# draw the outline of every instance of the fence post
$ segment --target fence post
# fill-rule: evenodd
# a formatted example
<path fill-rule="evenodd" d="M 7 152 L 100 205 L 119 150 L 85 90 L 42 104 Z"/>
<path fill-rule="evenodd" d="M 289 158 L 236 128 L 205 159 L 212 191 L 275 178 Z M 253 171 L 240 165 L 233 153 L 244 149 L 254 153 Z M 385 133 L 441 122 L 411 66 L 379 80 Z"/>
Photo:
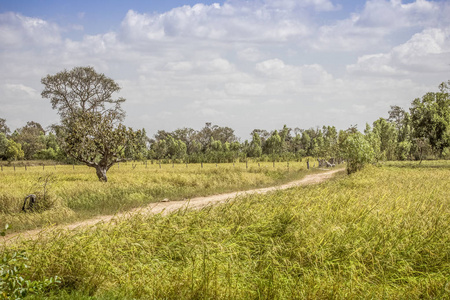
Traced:
<path fill-rule="evenodd" d="M 275 159 L 273 162 L 273 168 L 275 168 Z"/>
<path fill-rule="evenodd" d="M 161 170 L 161 160 L 159 160 L 159 167 Z"/>
<path fill-rule="evenodd" d="M 287 167 L 289 173 L 289 162 L 287 162 Z"/>
<path fill-rule="evenodd" d="M 27 166 L 25 164 L 25 171 L 27 171 Z"/>
<path fill-rule="evenodd" d="M 246 170 L 248 167 L 248 161 L 246 159 Z"/>
<path fill-rule="evenodd" d="M 201 168 L 203 168 L 203 162 L 201 162 Z"/>
<path fill-rule="evenodd" d="M 43 167 L 43 171 L 45 167 L 45 166 L 44 162 L 43 165 L 42 164 Z"/>

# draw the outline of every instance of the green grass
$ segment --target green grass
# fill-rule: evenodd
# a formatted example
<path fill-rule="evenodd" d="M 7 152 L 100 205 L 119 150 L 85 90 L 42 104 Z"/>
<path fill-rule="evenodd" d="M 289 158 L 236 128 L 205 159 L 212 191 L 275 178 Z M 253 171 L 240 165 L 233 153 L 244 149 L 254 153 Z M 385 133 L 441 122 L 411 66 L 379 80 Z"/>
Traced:
<path fill-rule="evenodd" d="M 23 276 L 33 281 L 56 276 L 62 279 L 61 285 L 46 296 L 52 299 L 450 299 L 450 170 L 448 162 L 440 162 L 444 168 L 425 167 L 415 168 L 395 166 L 369 167 L 350 176 L 341 176 L 325 184 L 295 188 L 263 195 L 248 196 L 197 211 L 181 210 L 170 215 L 138 216 L 117 221 L 115 225 L 106 224 L 77 231 L 61 231 L 43 234 L 39 240 L 25 242 L 10 248 L 25 249 L 31 267 Z"/>
<path fill-rule="evenodd" d="M 287 163 L 276 163 L 275 168 L 269 163 L 249 163 L 247 169 L 245 163 L 227 164 L 204 164 L 203 168 L 198 164 L 186 164 L 164 165 L 150 164 L 146 166 L 141 163 L 136 165 L 131 163 L 116 165 L 108 172 L 109 181 L 105 183 L 99 182 L 95 174 L 95 169 L 84 166 L 51 165 L 43 168 L 40 162 L 30 163 L 26 169 L 22 163 L 15 168 L 6 165 L 0 173 L 0 229 L 7 223 L 11 225 L 13 231 L 17 231 L 36 228 L 52 224 L 58 224 L 77 221 L 101 214 L 113 214 L 159 201 L 165 198 L 176 200 L 259 187 L 274 185 L 302 177 L 317 170 L 306 170 L 306 162 L 290 162 L 288 171 Z M 38 202 L 42 208 L 35 213 L 22 213 L 21 209 L 25 196 L 31 193 L 38 194 Z M 46 178 L 48 178 L 45 201 L 43 188 Z"/>

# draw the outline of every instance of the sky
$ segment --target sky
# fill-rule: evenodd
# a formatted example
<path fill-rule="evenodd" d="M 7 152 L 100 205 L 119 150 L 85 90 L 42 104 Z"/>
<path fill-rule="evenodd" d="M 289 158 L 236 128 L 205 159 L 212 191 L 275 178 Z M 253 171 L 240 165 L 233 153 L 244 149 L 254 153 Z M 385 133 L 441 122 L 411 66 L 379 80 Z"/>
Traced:
<path fill-rule="evenodd" d="M 199 130 L 208 122 L 232 128 L 241 140 L 250 139 L 252 129 L 279 130 L 285 125 L 305 129 L 332 125 L 342 130 L 356 124 L 361 131 L 380 117 L 387 117 L 392 104 L 408 109 L 413 100 L 438 89 L 439 84 L 450 79 L 450 1 L 352 0 L 254 0 L 196 1 L 192 0 L 146 1 L 131 0 L 123 1 L 0 0 L 0 116 L 12 130 L 22 127 L 29 121 L 35 121 L 46 127 L 59 121 L 59 116 L 51 107 L 50 101 L 41 97 L 42 89 L 41 78 L 80 66 L 89 66 L 115 80 L 122 90 L 114 96 L 127 98 L 123 106 L 127 114 L 124 124 L 137 129 L 145 128 L 150 137 L 159 130 L 170 131 L 187 126 Z"/>

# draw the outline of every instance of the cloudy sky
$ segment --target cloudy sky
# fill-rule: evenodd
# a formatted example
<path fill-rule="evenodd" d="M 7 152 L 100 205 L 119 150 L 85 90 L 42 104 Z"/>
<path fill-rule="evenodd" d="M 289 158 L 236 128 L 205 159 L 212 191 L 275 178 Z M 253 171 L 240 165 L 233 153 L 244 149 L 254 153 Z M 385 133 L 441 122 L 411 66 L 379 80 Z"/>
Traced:
<path fill-rule="evenodd" d="M 60 120 L 47 99 L 41 98 L 41 77 L 78 66 L 91 66 L 117 81 L 123 89 L 116 95 L 127 99 L 124 105 L 127 114 L 126 125 L 136 128 L 145 128 L 150 136 L 160 129 L 169 130 L 184 127 L 200 128 L 207 122 L 233 128 L 239 137 L 249 140 L 251 131 L 256 128 L 270 130 L 284 126 L 306 128 L 333 124 L 340 130 L 356 124 L 360 130 L 380 117 L 386 117 L 391 104 L 408 108 L 412 100 L 429 91 L 437 91 L 438 84 L 450 79 L 450 1 L 352 0 L 241 0 L 212 1 L 208 0 L 122 1 L 0 0 L 0 118 L 5 118 L 10 129 L 24 126 L 27 121 L 37 121 L 45 127 Z"/>

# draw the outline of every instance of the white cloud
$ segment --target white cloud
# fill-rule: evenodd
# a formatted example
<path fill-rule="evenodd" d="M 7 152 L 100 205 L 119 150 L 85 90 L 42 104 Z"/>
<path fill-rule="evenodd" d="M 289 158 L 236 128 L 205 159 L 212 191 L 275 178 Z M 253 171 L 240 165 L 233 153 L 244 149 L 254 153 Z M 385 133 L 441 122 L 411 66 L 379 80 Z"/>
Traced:
<path fill-rule="evenodd" d="M 315 49 L 322 50 L 360 51 L 361 50 L 369 50 L 375 48 L 388 47 L 390 42 L 396 34 L 402 34 L 406 30 L 421 28 L 440 27 L 450 25 L 450 20 L 447 16 L 450 11 L 450 3 L 445 1 L 441 2 L 436 2 L 421 0 L 406 4 L 402 4 L 400 0 L 370 0 L 366 2 L 363 10 L 359 13 L 355 12 L 349 18 L 338 21 L 334 24 L 322 26 L 318 30 L 318 35 L 317 39 L 313 39 L 312 44 Z"/>
<path fill-rule="evenodd" d="M 27 17 L 17 13 L 10 12 L 6 13 L 0 14 L 0 49 L 17 48 L 36 46 L 40 47 L 43 46 L 47 46 L 56 44 L 60 42 L 60 31 L 57 25 L 48 22 L 41 19 Z"/>
<path fill-rule="evenodd" d="M 346 67 L 350 73 L 361 75 L 376 75 L 385 76 L 398 75 L 411 77 L 414 76 L 422 76 L 427 73 L 431 73 L 440 76 L 444 76 L 450 73 L 450 27 L 448 28 L 433 28 L 425 30 L 412 36 L 407 42 L 397 46 L 387 53 L 372 54 L 359 57 L 357 63 Z M 440 79 L 445 81 L 445 78 Z"/>

